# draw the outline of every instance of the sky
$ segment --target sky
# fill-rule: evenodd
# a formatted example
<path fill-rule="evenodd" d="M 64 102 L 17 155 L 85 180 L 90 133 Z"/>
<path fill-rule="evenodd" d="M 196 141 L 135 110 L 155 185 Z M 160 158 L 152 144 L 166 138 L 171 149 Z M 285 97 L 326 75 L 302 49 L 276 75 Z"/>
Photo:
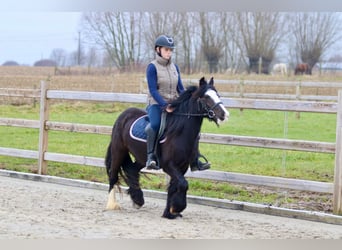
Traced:
<path fill-rule="evenodd" d="M 59 48 L 63 49 L 69 53 L 77 50 L 78 44 L 78 35 L 82 12 L 0 12 L 0 65 L 7 61 L 13 60 L 22 65 L 33 65 L 37 60 L 49 58 L 52 51 Z"/>
<path fill-rule="evenodd" d="M 69 53 L 76 51 L 78 46 L 78 33 L 80 30 L 80 24 L 82 12 L 62 11 L 14 11 L 5 12 L 1 10 L 0 15 L 0 65 L 7 61 L 15 61 L 21 65 L 28 65 L 32 66 L 37 60 L 50 58 L 51 52 L 55 49 L 62 49 Z M 335 47 L 334 48 L 340 50 L 341 46 Z"/>

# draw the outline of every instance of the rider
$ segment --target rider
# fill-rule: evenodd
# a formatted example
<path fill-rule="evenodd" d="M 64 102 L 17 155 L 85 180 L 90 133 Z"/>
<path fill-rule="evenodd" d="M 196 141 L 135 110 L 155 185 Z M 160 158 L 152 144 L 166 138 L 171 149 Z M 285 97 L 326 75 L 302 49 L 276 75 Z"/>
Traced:
<path fill-rule="evenodd" d="M 157 159 L 155 154 L 157 145 L 158 144 L 157 140 L 159 129 L 161 122 L 161 115 L 163 110 L 169 113 L 173 113 L 173 109 L 170 105 L 170 102 L 175 99 L 184 91 L 184 87 L 182 83 L 178 66 L 171 61 L 172 52 L 175 47 L 174 42 L 172 37 L 165 35 L 160 35 L 155 42 L 155 46 L 156 58 L 147 66 L 146 73 L 149 92 L 148 97 L 148 103 L 147 110 L 150 123 L 147 126 L 145 130 L 147 135 L 147 158 L 146 167 L 149 169 L 160 169 L 157 163 Z M 206 161 L 206 158 L 199 153 L 198 148 L 198 140 L 195 144 L 195 154 L 190 164 L 191 171 L 210 169 L 210 163 L 207 162 L 203 163 L 199 160 L 199 157 L 203 157 Z"/>

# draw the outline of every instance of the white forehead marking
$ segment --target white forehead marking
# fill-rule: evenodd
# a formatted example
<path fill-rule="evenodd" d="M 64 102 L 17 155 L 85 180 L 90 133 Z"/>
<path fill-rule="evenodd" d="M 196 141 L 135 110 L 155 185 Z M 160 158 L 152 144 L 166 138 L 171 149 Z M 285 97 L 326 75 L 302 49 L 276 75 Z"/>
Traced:
<path fill-rule="evenodd" d="M 211 89 L 207 90 L 205 94 L 209 96 L 214 102 L 216 104 L 220 102 L 221 102 L 221 101 L 216 91 L 215 91 Z M 223 104 L 222 103 L 220 104 L 219 105 L 226 114 L 225 120 L 227 120 L 229 116 L 229 111 L 225 108 Z M 220 122 L 220 121 L 221 120 L 217 121 Z"/>
<path fill-rule="evenodd" d="M 209 96 L 213 100 L 215 104 L 220 102 L 220 100 L 216 92 L 217 91 L 215 91 L 211 89 L 207 90 L 205 94 Z"/>

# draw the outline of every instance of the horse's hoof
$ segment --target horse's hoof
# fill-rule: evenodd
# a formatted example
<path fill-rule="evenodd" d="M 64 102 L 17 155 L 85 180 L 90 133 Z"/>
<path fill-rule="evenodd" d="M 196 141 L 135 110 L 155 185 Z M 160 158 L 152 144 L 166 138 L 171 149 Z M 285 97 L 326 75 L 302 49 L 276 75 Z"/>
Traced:
<path fill-rule="evenodd" d="M 169 219 L 176 219 L 178 217 L 182 217 L 180 218 L 184 217 L 179 213 L 173 213 L 173 214 L 168 211 L 165 211 L 162 216 L 163 217 Z"/>
<path fill-rule="evenodd" d="M 133 202 L 133 206 L 135 209 L 139 209 L 143 206 L 137 204 Z"/>
<path fill-rule="evenodd" d="M 132 203 L 133 201 L 133 207 L 135 208 L 139 208 L 143 206 L 144 204 L 144 198 L 142 190 L 139 188 L 140 189 L 129 188 L 127 192 L 131 197 Z"/>
<path fill-rule="evenodd" d="M 120 210 L 121 208 L 119 204 L 116 200 L 115 196 L 115 192 L 114 188 L 112 188 L 108 196 L 107 207 L 106 205 L 106 210 Z"/>
<path fill-rule="evenodd" d="M 180 214 L 175 215 L 171 214 L 167 214 L 169 215 L 163 215 L 162 217 L 169 219 L 176 219 L 178 217 L 182 217 L 180 218 L 184 217 Z"/>
<path fill-rule="evenodd" d="M 120 205 L 116 204 L 107 204 L 106 209 L 107 210 L 121 210 L 121 209 Z"/>

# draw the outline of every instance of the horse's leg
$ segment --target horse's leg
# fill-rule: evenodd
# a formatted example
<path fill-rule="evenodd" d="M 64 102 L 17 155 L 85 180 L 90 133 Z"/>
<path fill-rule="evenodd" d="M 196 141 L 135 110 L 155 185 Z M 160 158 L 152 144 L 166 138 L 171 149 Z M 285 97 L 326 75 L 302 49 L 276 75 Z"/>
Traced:
<path fill-rule="evenodd" d="M 108 199 L 106 207 L 106 210 L 117 210 L 121 209 L 121 208 L 118 202 L 116 201 L 115 188 L 112 188 L 110 192 L 109 191 Z"/>
<path fill-rule="evenodd" d="M 108 147 L 107 153 L 105 161 L 109 183 L 109 192 L 107 204 L 106 209 L 109 210 L 116 210 L 120 209 L 120 206 L 116 200 L 115 191 L 114 185 L 118 185 L 119 175 L 120 168 L 124 159 L 124 157 L 129 154 L 125 151 L 125 150 L 117 148 L 117 142 L 114 146 L 112 142 Z"/>
<path fill-rule="evenodd" d="M 188 188 L 188 183 L 184 176 L 185 175 L 178 175 L 176 176 L 171 176 L 170 184 L 169 185 L 168 190 L 166 207 L 163 213 L 162 217 L 170 219 L 174 219 L 178 217 L 182 217 L 181 212 L 185 209 L 187 204 L 186 197 L 187 192 Z"/>
<path fill-rule="evenodd" d="M 125 179 L 126 183 L 129 187 L 128 192 L 133 202 L 133 206 L 137 208 L 139 208 L 144 205 L 144 200 L 143 193 L 140 187 L 139 179 L 140 175 L 139 173 L 140 171 L 144 166 L 136 162 L 133 163 L 131 159 L 128 154 L 128 156 L 124 161 L 123 165 L 123 169 L 125 174 Z"/>
<path fill-rule="evenodd" d="M 115 185 L 118 181 L 118 174 L 119 170 L 112 162 L 110 170 L 108 174 L 109 182 L 109 190 L 108 199 L 106 207 L 107 210 L 119 210 L 120 208 L 120 206 L 116 199 L 115 192 Z"/>

